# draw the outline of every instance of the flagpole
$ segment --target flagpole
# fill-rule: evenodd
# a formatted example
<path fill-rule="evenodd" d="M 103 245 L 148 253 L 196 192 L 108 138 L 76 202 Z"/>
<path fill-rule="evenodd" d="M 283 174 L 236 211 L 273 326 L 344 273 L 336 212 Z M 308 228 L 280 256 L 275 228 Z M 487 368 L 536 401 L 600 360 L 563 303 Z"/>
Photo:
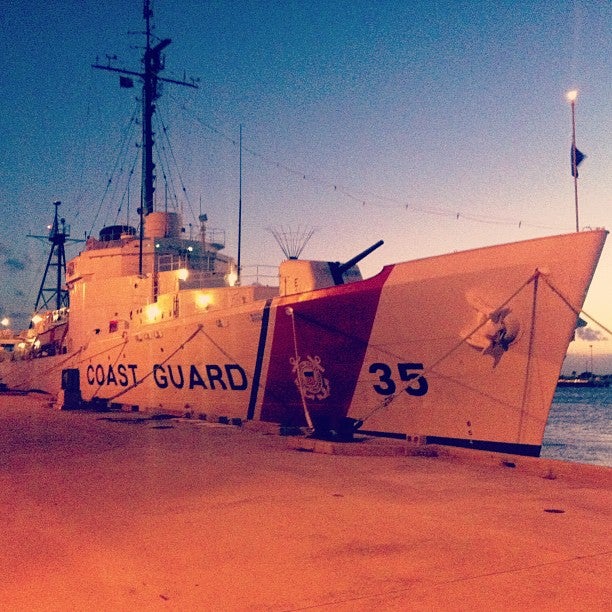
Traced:
<path fill-rule="evenodd" d="M 578 183 L 577 160 L 576 135 L 575 124 L 575 104 L 578 93 L 577 89 L 567 92 L 567 98 L 570 102 L 571 107 L 572 125 L 572 173 L 574 181 L 575 216 L 576 228 L 576 232 L 579 232 L 579 218 L 578 195 Z"/>
<path fill-rule="evenodd" d="M 241 245 L 242 223 L 242 127 L 242 123 L 239 126 L 239 196 L 238 219 L 238 239 L 237 262 L 237 284 L 241 285 L 241 273 L 242 269 L 241 262 Z"/>

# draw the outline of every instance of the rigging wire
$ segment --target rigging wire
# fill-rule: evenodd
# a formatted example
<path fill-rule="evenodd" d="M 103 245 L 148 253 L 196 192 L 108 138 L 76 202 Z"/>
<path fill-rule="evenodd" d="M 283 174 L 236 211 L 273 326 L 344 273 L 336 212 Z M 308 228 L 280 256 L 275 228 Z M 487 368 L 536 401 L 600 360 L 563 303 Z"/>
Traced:
<path fill-rule="evenodd" d="M 298 180 L 306 181 L 337 193 L 363 207 L 369 207 L 410 211 L 484 224 L 524 228 L 528 227 L 547 230 L 566 231 L 567 227 L 533 223 L 506 217 L 478 214 L 431 206 L 424 206 L 407 202 L 401 199 L 365 190 L 359 191 L 349 188 L 334 181 L 305 172 L 283 162 L 274 159 L 248 146 L 243 145 L 242 150 L 268 167 L 278 170 Z M 156 119 L 161 127 L 161 145 L 156 144 L 158 159 L 161 163 L 163 180 L 170 189 L 175 207 L 177 211 L 181 209 L 178 194 L 179 188 L 175 185 L 174 176 L 176 172 L 182 195 L 193 218 L 197 217 L 182 176 L 160 108 L 156 109 Z M 235 147 L 239 146 L 238 140 L 221 129 L 204 120 L 185 104 L 169 93 L 165 94 L 173 99 L 186 117 L 219 138 Z M 108 195 L 112 184 L 115 196 L 120 187 L 112 182 L 119 165 L 119 160 L 125 157 L 124 151 L 129 134 L 137 122 L 138 108 L 136 108 L 120 146 L 120 151 L 108 181 L 88 235 L 91 234 L 99 216 L 102 206 Z M 174 172 L 165 172 L 164 167 L 168 170 L 172 168 Z M 130 180 L 133 172 L 129 173 Z"/>
<path fill-rule="evenodd" d="M 242 145 L 243 152 L 247 153 L 267 166 L 281 170 L 286 174 L 341 194 L 346 198 L 364 207 L 374 207 L 392 209 L 403 209 L 407 211 L 417 211 L 427 214 L 476 222 L 486 224 L 513 226 L 520 228 L 528 227 L 551 230 L 565 231 L 567 227 L 531 223 L 520 220 L 480 214 L 459 212 L 450 209 L 422 206 L 407 202 L 398 198 L 382 195 L 368 191 L 357 191 L 325 178 L 316 176 L 269 157 L 250 147 Z M 189 117 L 203 128 L 211 132 L 234 146 L 238 146 L 236 139 L 228 135 L 223 131 L 201 118 L 185 104 L 181 104 L 181 108 Z"/>
<path fill-rule="evenodd" d="M 577 308 L 569 302 L 569 301 L 552 283 L 545 275 L 544 280 L 551 289 L 568 307 L 577 316 L 583 315 L 590 319 L 592 323 L 598 326 L 610 335 L 612 336 L 612 329 L 610 329 L 587 313 L 583 310 Z"/>
<path fill-rule="evenodd" d="M 203 331 L 203 324 L 198 324 L 194 332 L 163 360 L 155 366 L 162 366 L 170 360 L 175 354 L 184 349 L 186 345 L 192 341 L 197 335 Z M 111 402 L 121 396 L 143 383 L 155 373 L 157 367 L 154 367 L 138 380 L 132 384 L 107 399 L 107 401 Z"/>
<path fill-rule="evenodd" d="M 176 159 L 170 138 L 169 137 L 167 127 L 164 122 L 159 108 L 157 112 L 160 124 L 162 128 L 162 133 L 167 146 L 162 146 L 163 153 L 167 156 L 169 150 L 170 158 L 167 162 L 169 168 L 170 166 L 169 161 L 171 161 L 176 171 L 180 185 L 182 194 L 193 218 L 197 218 L 186 188 L 182 175 L 180 171 L 180 167 Z M 173 191 L 177 210 L 179 209 L 179 202 L 175 188 L 173 187 Z M 170 179 L 172 186 L 173 186 L 173 176 L 170 172 Z M 166 180 L 166 176 L 164 172 L 164 177 Z"/>
<path fill-rule="evenodd" d="M 469 332 L 462 335 L 461 339 L 448 350 L 423 369 L 419 375 L 423 377 L 432 372 L 439 373 L 434 369 L 454 353 L 491 320 L 494 314 L 499 312 L 507 305 L 521 292 L 528 286 L 540 277 L 541 272 L 537 270 L 523 283 L 504 301 L 472 329 Z M 368 420 L 376 413 L 380 410 L 386 408 L 406 391 L 410 385 L 407 385 L 389 395 L 379 402 L 364 416 L 359 419 L 364 422 Z"/>
<path fill-rule="evenodd" d="M 115 224 L 120 224 L 120 217 L 123 207 L 124 201 L 127 205 L 126 216 L 126 224 L 129 225 L 130 221 L 130 200 L 131 180 L 135 173 L 135 171 L 140 155 L 139 151 L 137 150 L 134 155 L 134 160 L 129 172 L 126 186 L 115 217 Z"/>
<path fill-rule="evenodd" d="M 161 142 L 157 141 L 153 144 L 157 155 L 157 160 L 161 167 L 161 173 L 165 186 L 170 192 L 170 198 L 173 204 L 173 208 L 178 211 L 180 209 L 178 196 L 175 182 L 173 169 L 176 169 L 176 175 L 178 175 L 179 181 L 183 181 L 180 175 L 180 169 L 174 157 L 172 147 L 168 133 L 168 129 L 160 115 L 159 109 L 156 115 L 156 121 L 160 124 L 162 137 Z M 174 160 L 172 164 L 170 154 Z M 169 156 L 168 150 L 171 151 Z"/>
<path fill-rule="evenodd" d="M 84 186 L 84 181 L 86 165 L 83 161 L 86 157 L 86 153 L 88 146 L 86 139 L 79 139 L 80 145 L 80 150 L 77 158 L 79 161 L 78 167 L 79 167 L 78 191 L 74 199 L 74 211 L 71 215 L 73 222 L 78 219 L 82 208 L 81 203 L 83 202 L 86 190 Z M 93 80 L 90 75 L 88 86 L 88 92 L 86 98 L 85 116 L 82 124 L 88 127 L 86 134 L 91 135 L 90 127 L 92 120 L 92 101 L 94 100 L 93 89 Z"/>
<path fill-rule="evenodd" d="M 128 153 L 128 145 L 132 137 L 133 131 L 136 124 L 139 110 L 137 105 L 134 111 L 124 130 L 123 135 L 114 165 L 108 179 L 97 210 L 94 216 L 87 236 L 91 236 L 92 233 L 102 209 L 102 207 L 107 198 L 111 189 L 111 184 L 113 187 L 113 195 L 115 195 L 118 188 L 113 183 L 113 176 L 120 175 L 123 171 L 123 165 Z"/>

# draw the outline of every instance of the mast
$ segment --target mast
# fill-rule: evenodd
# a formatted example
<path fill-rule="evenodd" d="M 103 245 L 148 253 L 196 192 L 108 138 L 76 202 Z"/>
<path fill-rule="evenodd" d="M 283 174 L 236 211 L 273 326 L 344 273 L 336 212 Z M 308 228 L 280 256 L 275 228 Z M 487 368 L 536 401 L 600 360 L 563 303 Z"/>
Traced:
<path fill-rule="evenodd" d="M 171 43 L 171 39 L 164 39 L 151 48 L 151 23 L 152 11 L 148 0 L 144 1 L 144 17 L 146 24 L 146 46 L 143 61 L 144 66 L 142 96 L 143 112 L 142 131 L 143 151 L 142 160 L 144 216 L 154 211 L 154 199 L 155 181 L 153 155 L 154 135 L 152 123 L 155 106 L 155 102 L 159 97 L 157 86 L 159 78 L 159 73 L 164 67 L 164 62 L 160 52 Z"/>
<path fill-rule="evenodd" d="M 153 160 L 154 134 L 153 127 L 153 116 L 155 112 L 155 102 L 160 96 L 157 85 L 161 81 L 194 88 L 199 86 L 192 82 L 182 81 L 160 77 L 159 73 L 164 69 L 164 59 L 161 53 L 172 41 L 168 38 L 160 40 L 156 45 L 152 46 L 153 35 L 151 22 L 153 15 L 149 0 L 143 0 L 143 15 L 145 22 L 145 30 L 146 44 L 142 60 L 143 72 L 138 72 L 116 67 L 109 65 L 92 64 L 93 68 L 115 72 L 125 76 L 120 77 L 120 86 L 129 88 L 133 87 L 133 80 L 129 77 L 138 77 L 142 83 L 142 178 L 140 216 L 139 276 L 143 274 L 143 257 L 144 217 L 154 211 L 155 171 L 155 164 Z"/>
<path fill-rule="evenodd" d="M 65 219 L 58 216 L 58 209 L 61 202 L 54 202 L 55 210 L 53 223 L 49 228 L 49 233 L 47 237 L 30 235 L 27 236 L 39 239 L 48 239 L 52 244 L 42 281 L 40 286 L 35 305 L 35 311 L 42 309 L 54 309 L 58 310 L 69 305 L 68 291 L 62 287 L 65 276 L 66 267 L 65 244 L 70 234 L 70 226 L 65 223 Z M 47 287 L 47 277 L 52 267 L 56 268 L 55 278 Z"/>

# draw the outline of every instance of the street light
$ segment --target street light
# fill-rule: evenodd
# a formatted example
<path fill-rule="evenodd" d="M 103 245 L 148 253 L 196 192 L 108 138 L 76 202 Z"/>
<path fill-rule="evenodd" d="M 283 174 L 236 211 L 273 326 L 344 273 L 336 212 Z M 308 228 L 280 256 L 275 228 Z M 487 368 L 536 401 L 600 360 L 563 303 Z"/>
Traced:
<path fill-rule="evenodd" d="M 572 144 L 571 153 L 572 173 L 574 180 L 575 211 L 576 231 L 577 233 L 579 230 L 578 198 L 578 187 L 577 180 L 578 176 L 577 167 L 578 164 L 577 159 L 576 136 L 575 125 L 575 104 L 578 94 L 578 90 L 571 90 L 567 92 L 566 97 L 570 103 L 572 119 Z"/>

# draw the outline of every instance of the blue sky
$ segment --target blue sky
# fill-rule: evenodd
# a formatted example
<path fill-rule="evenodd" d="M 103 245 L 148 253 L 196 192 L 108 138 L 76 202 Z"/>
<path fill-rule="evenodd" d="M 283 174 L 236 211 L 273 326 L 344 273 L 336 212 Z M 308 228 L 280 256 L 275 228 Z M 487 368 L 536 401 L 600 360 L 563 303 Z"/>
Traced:
<path fill-rule="evenodd" d="M 201 78 L 198 91 L 167 84 L 158 108 L 173 145 L 163 155 L 180 160 L 180 180 L 176 183 L 187 224 L 206 211 L 213 226 L 227 229 L 227 252 L 237 254 L 238 130 L 243 123 L 243 265 L 277 264 L 282 255 L 267 227 L 298 225 L 317 228 L 303 256 L 343 261 L 381 238 L 386 244 L 363 263 L 364 272 L 374 274 L 385 264 L 444 252 L 574 230 L 573 184 L 569 166 L 571 114 L 564 92 L 578 88 L 577 110 L 577 145 L 587 156 L 580 169 L 581 226 L 612 226 L 611 51 L 612 7 L 608 1 L 460 2 L 322 1 L 154 1 L 156 34 L 171 38 L 164 76 L 182 79 L 184 74 Z M 138 192 L 133 188 L 128 206 L 126 183 L 137 154 L 138 126 L 126 127 L 137 106 L 137 90 L 119 89 L 116 75 L 92 69 L 90 64 L 116 53 L 115 66 L 138 70 L 142 36 L 126 34 L 143 28 L 140 0 L 29 2 L 0 0 L 1 87 L 0 196 L 5 218 L 0 230 L 0 265 L 4 280 L 0 294 L 0 314 L 28 313 L 33 305 L 44 266 L 46 245 L 25 236 L 44 233 L 57 199 L 75 237 L 99 230 L 103 222 L 134 221 Z M 612 246 L 608 243 L 584 310 L 610 328 L 612 297 Z M 612 339 L 596 333 L 591 339 L 575 345 L 573 351 L 594 351 L 596 359 L 610 358 Z M 158 178 L 158 199 L 165 190 Z M 158 127 L 158 144 L 166 140 Z"/>

